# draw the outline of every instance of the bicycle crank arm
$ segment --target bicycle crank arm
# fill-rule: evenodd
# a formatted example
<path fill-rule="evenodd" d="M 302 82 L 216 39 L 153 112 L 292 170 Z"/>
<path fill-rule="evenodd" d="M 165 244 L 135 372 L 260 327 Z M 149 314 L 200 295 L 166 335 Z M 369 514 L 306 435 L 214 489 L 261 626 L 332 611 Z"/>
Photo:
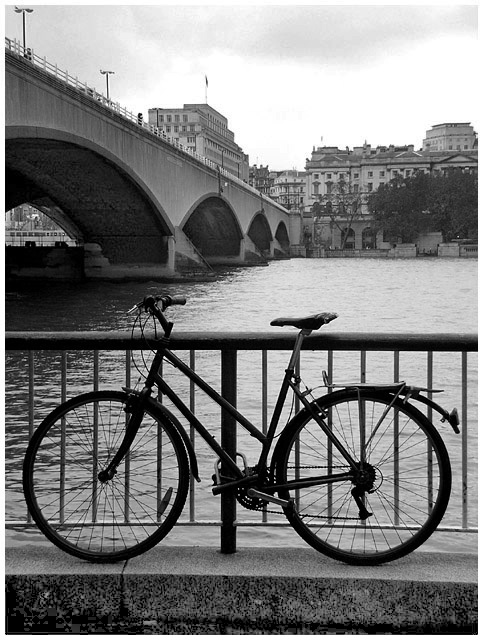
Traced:
<path fill-rule="evenodd" d="M 283 507 L 287 507 L 293 502 L 275 497 L 252 488 L 247 491 L 248 496 L 252 497 L 256 497 L 268 502 L 277 504 Z"/>

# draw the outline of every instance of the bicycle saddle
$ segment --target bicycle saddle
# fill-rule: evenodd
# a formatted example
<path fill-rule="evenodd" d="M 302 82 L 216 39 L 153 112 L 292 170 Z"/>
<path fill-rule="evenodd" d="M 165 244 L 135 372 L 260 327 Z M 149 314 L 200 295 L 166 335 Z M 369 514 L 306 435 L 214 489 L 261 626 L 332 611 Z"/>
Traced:
<path fill-rule="evenodd" d="M 270 326 L 292 326 L 299 329 L 315 330 L 320 329 L 321 325 L 327 324 L 339 316 L 335 313 L 329 312 L 323 312 L 321 313 L 300 318 L 278 318 L 271 321 Z"/>

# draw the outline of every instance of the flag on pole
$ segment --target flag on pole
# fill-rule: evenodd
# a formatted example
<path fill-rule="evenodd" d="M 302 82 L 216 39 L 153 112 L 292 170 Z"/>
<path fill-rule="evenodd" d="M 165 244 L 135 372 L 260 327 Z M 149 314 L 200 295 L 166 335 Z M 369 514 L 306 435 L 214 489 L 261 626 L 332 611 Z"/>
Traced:
<path fill-rule="evenodd" d="M 208 80 L 206 74 L 205 76 L 205 82 L 207 88 L 208 86 Z"/>
<path fill-rule="evenodd" d="M 205 102 L 207 105 L 207 97 L 208 83 L 208 79 L 206 75 L 205 76 Z"/>

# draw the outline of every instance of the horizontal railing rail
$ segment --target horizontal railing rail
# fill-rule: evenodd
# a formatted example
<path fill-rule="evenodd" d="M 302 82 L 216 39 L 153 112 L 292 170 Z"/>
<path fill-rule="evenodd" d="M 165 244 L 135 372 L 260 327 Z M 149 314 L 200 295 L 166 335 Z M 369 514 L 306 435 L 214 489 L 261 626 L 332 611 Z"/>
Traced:
<path fill-rule="evenodd" d="M 444 333 L 438 334 L 341 332 L 329 334 L 312 334 L 304 339 L 302 350 L 314 350 L 361 351 L 361 344 L 368 351 L 409 351 L 476 352 L 478 348 L 477 334 Z M 150 345 L 155 344 L 154 333 L 147 332 L 142 336 L 120 331 L 56 332 L 31 331 L 33 332 L 7 331 L 6 336 L 6 350 L 41 349 L 146 349 L 146 339 Z M 250 332 L 194 332 L 173 333 L 170 339 L 172 349 L 189 349 L 213 351 L 222 351 L 227 349 L 244 350 L 281 350 L 292 349 L 296 337 L 296 333 Z"/>
<path fill-rule="evenodd" d="M 176 149 L 217 172 L 240 186 L 256 195 L 262 203 L 264 201 L 286 213 L 289 213 L 284 207 L 264 195 L 254 187 L 215 162 L 180 143 L 178 139 L 170 137 L 162 130 L 149 123 L 139 119 L 139 114 L 134 113 L 116 102 L 109 99 L 101 92 L 90 86 L 65 70 L 59 69 L 57 65 L 48 61 L 45 57 L 40 57 L 30 48 L 25 48 L 18 40 L 5 37 L 5 49 L 11 53 L 29 62 L 68 86 L 80 92 L 84 95 L 102 104 L 112 112 L 127 120 L 165 142 Z"/>
<path fill-rule="evenodd" d="M 459 448 L 458 463 L 460 469 L 456 489 L 461 498 L 460 513 L 460 524 L 439 528 L 444 531 L 475 532 L 477 528 L 469 523 L 469 502 L 472 498 L 468 489 L 468 399 L 478 392 L 476 388 L 468 389 L 468 354 L 478 351 L 477 334 L 442 334 L 318 333 L 305 338 L 302 351 L 327 352 L 328 377 L 333 380 L 334 352 L 356 352 L 360 354 L 360 382 L 366 382 L 366 357 L 368 352 L 392 352 L 394 381 L 400 379 L 399 363 L 403 352 L 422 352 L 426 354 L 427 386 L 432 389 L 434 372 L 433 353 L 461 354 L 460 371 L 455 371 L 453 378 L 458 379 L 461 435 L 456 437 L 454 448 Z M 92 373 L 92 389 L 99 389 L 99 352 L 125 352 L 125 384 L 131 385 L 131 357 L 133 352 L 146 349 L 146 337 L 152 350 L 156 345 L 154 334 L 132 335 L 126 332 L 17 332 L 6 332 L 5 346 L 6 352 L 27 352 L 28 371 L 24 376 L 23 394 L 28 398 L 28 415 L 24 418 L 29 427 L 25 429 L 27 441 L 35 426 L 35 411 L 36 395 L 35 376 L 41 373 L 42 364 L 34 366 L 34 353 L 41 351 L 60 352 L 61 401 L 68 397 L 67 352 L 92 351 L 94 355 L 94 365 Z M 196 367 L 196 353 L 221 352 L 221 381 L 232 397 L 236 397 L 237 352 L 261 352 L 261 397 L 262 409 L 261 428 L 265 431 L 268 423 L 268 380 L 267 353 L 292 350 L 296 333 L 184 332 L 172 335 L 171 349 L 189 353 L 190 367 Z M 234 550 L 236 542 L 236 527 L 241 526 L 285 526 L 285 521 L 270 521 L 264 511 L 259 520 L 237 520 L 234 498 L 225 494 L 222 498 L 224 506 L 222 510 L 223 516 L 218 520 L 196 517 L 195 482 L 191 482 L 187 519 L 178 524 L 221 526 L 221 548 L 226 551 Z M 7 519 L 7 527 L 13 528 L 31 525 L 26 515 L 25 519 Z M 227 433 L 226 425 L 221 424 L 221 441 L 236 441 L 236 435 Z M 190 384 L 190 408 L 195 409 L 194 386 Z M 6 382 L 6 396 L 8 405 L 9 373 L 7 369 Z M 12 382 L 17 398 L 19 394 L 16 382 Z M 194 440 L 194 433 L 191 429 L 190 437 Z M 277 381 L 281 380 L 278 370 Z"/>

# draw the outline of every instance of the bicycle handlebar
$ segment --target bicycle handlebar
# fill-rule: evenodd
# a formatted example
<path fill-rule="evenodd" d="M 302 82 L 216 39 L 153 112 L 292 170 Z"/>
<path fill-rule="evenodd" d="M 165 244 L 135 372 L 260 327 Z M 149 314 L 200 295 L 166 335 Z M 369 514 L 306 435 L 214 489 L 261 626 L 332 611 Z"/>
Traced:
<path fill-rule="evenodd" d="M 133 311 L 137 309 L 143 309 L 147 311 L 152 308 L 160 302 L 161 302 L 161 311 L 163 311 L 170 306 L 179 305 L 185 305 L 187 301 L 185 296 L 179 295 L 168 295 L 165 294 L 161 295 L 153 295 L 145 296 L 142 301 L 134 305 L 134 307 L 128 311 L 128 313 Z"/>

